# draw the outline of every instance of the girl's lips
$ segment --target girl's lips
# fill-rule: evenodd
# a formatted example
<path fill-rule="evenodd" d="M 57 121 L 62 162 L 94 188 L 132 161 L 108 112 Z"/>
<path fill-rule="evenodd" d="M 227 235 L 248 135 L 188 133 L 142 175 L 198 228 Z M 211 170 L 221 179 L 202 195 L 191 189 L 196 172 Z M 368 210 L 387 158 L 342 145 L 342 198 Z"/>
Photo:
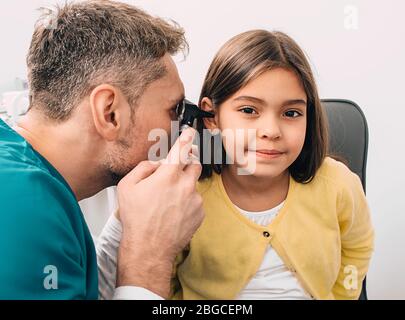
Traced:
<path fill-rule="evenodd" d="M 260 150 L 256 150 L 256 152 L 260 153 L 269 154 L 278 154 L 282 153 L 281 151 L 272 149 L 273 150 L 261 149 Z"/>
<path fill-rule="evenodd" d="M 279 157 L 283 155 L 284 153 L 279 151 L 269 150 L 271 151 L 265 150 L 261 150 L 253 151 L 253 150 L 250 152 L 255 152 L 257 157 L 268 159 L 278 158 Z"/>

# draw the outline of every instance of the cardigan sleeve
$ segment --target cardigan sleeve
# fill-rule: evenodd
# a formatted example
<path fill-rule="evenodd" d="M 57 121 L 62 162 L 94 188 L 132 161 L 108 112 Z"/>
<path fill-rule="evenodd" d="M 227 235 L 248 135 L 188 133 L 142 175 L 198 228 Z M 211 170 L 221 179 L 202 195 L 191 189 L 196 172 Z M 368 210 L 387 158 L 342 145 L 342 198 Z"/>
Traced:
<path fill-rule="evenodd" d="M 332 290 L 336 299 L 358 299 L 361 293 L 362 285 L 367 272 L 374 247 L 374 231 L 371 220 L 369 207 L 359 177 L 350 171 L 341 189 L 337 204 L 340 230 L 341 236 L 341 264 L 337 280 Z"/>

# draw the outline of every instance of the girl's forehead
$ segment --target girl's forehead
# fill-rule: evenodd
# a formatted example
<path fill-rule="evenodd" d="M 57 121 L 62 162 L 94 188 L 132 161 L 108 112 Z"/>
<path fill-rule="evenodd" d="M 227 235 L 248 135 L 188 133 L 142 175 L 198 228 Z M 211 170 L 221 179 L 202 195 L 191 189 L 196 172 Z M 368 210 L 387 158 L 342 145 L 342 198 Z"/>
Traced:
<path fill-rule="evenodd" d="M 254 102 L 265 104 L 281 103 L 285 101 L 296 100 L 301 100 L 306 102 L 307 98 L 305 91 L 298 76 L 294 72 L 279 68 L 272 70 L 266 71 L 254 79 L 250 81 L 229 98 L 230 101 L 250 100 Z"/>

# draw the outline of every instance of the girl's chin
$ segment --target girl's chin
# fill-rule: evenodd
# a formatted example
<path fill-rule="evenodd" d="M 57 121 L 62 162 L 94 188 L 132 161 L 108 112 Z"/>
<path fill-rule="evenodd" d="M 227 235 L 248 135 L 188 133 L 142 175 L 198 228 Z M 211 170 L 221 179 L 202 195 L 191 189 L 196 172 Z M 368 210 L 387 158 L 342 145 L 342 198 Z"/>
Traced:
<path fill-rule="evenodd" d="M 279 168 L 271 168 L 267 165 L 257 164 L 253 164 L 255 165 L 242 166 L 238 166 L 236 171 L 238 175 L 248 175 L 263 178 L 273 178 L 278 176 L 284 172 L 286 170 L 283 170 Z"/>

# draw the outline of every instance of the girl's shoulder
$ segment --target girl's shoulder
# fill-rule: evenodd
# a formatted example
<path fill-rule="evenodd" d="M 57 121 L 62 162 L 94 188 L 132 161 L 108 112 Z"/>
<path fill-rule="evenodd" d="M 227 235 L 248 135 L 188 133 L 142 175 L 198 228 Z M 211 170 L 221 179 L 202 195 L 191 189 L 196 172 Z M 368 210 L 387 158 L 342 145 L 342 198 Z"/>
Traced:
<path fill-rule="evenodd" d="M 209 190 L 212 185 L 214 180 L 217 178 L 217 174 L 215 173 L 214 172 L 212 176 L 198 181 L 196 187 L 198 193 L 202 195 L 208 190 Z"/>
<path fill-rule="evenodd" d="M 325 157 L 324 161 L 316 173 L 314 178 L 314 182 L 321 180 L 324 182 L 330 183 L 336 186 L 341 187 L 346 187 L 355 184 L 356 186 L 361 185 L 360 179 L 357 174 L 351 171 L 344 163 L 334 159 L 330 157 Z"/>

